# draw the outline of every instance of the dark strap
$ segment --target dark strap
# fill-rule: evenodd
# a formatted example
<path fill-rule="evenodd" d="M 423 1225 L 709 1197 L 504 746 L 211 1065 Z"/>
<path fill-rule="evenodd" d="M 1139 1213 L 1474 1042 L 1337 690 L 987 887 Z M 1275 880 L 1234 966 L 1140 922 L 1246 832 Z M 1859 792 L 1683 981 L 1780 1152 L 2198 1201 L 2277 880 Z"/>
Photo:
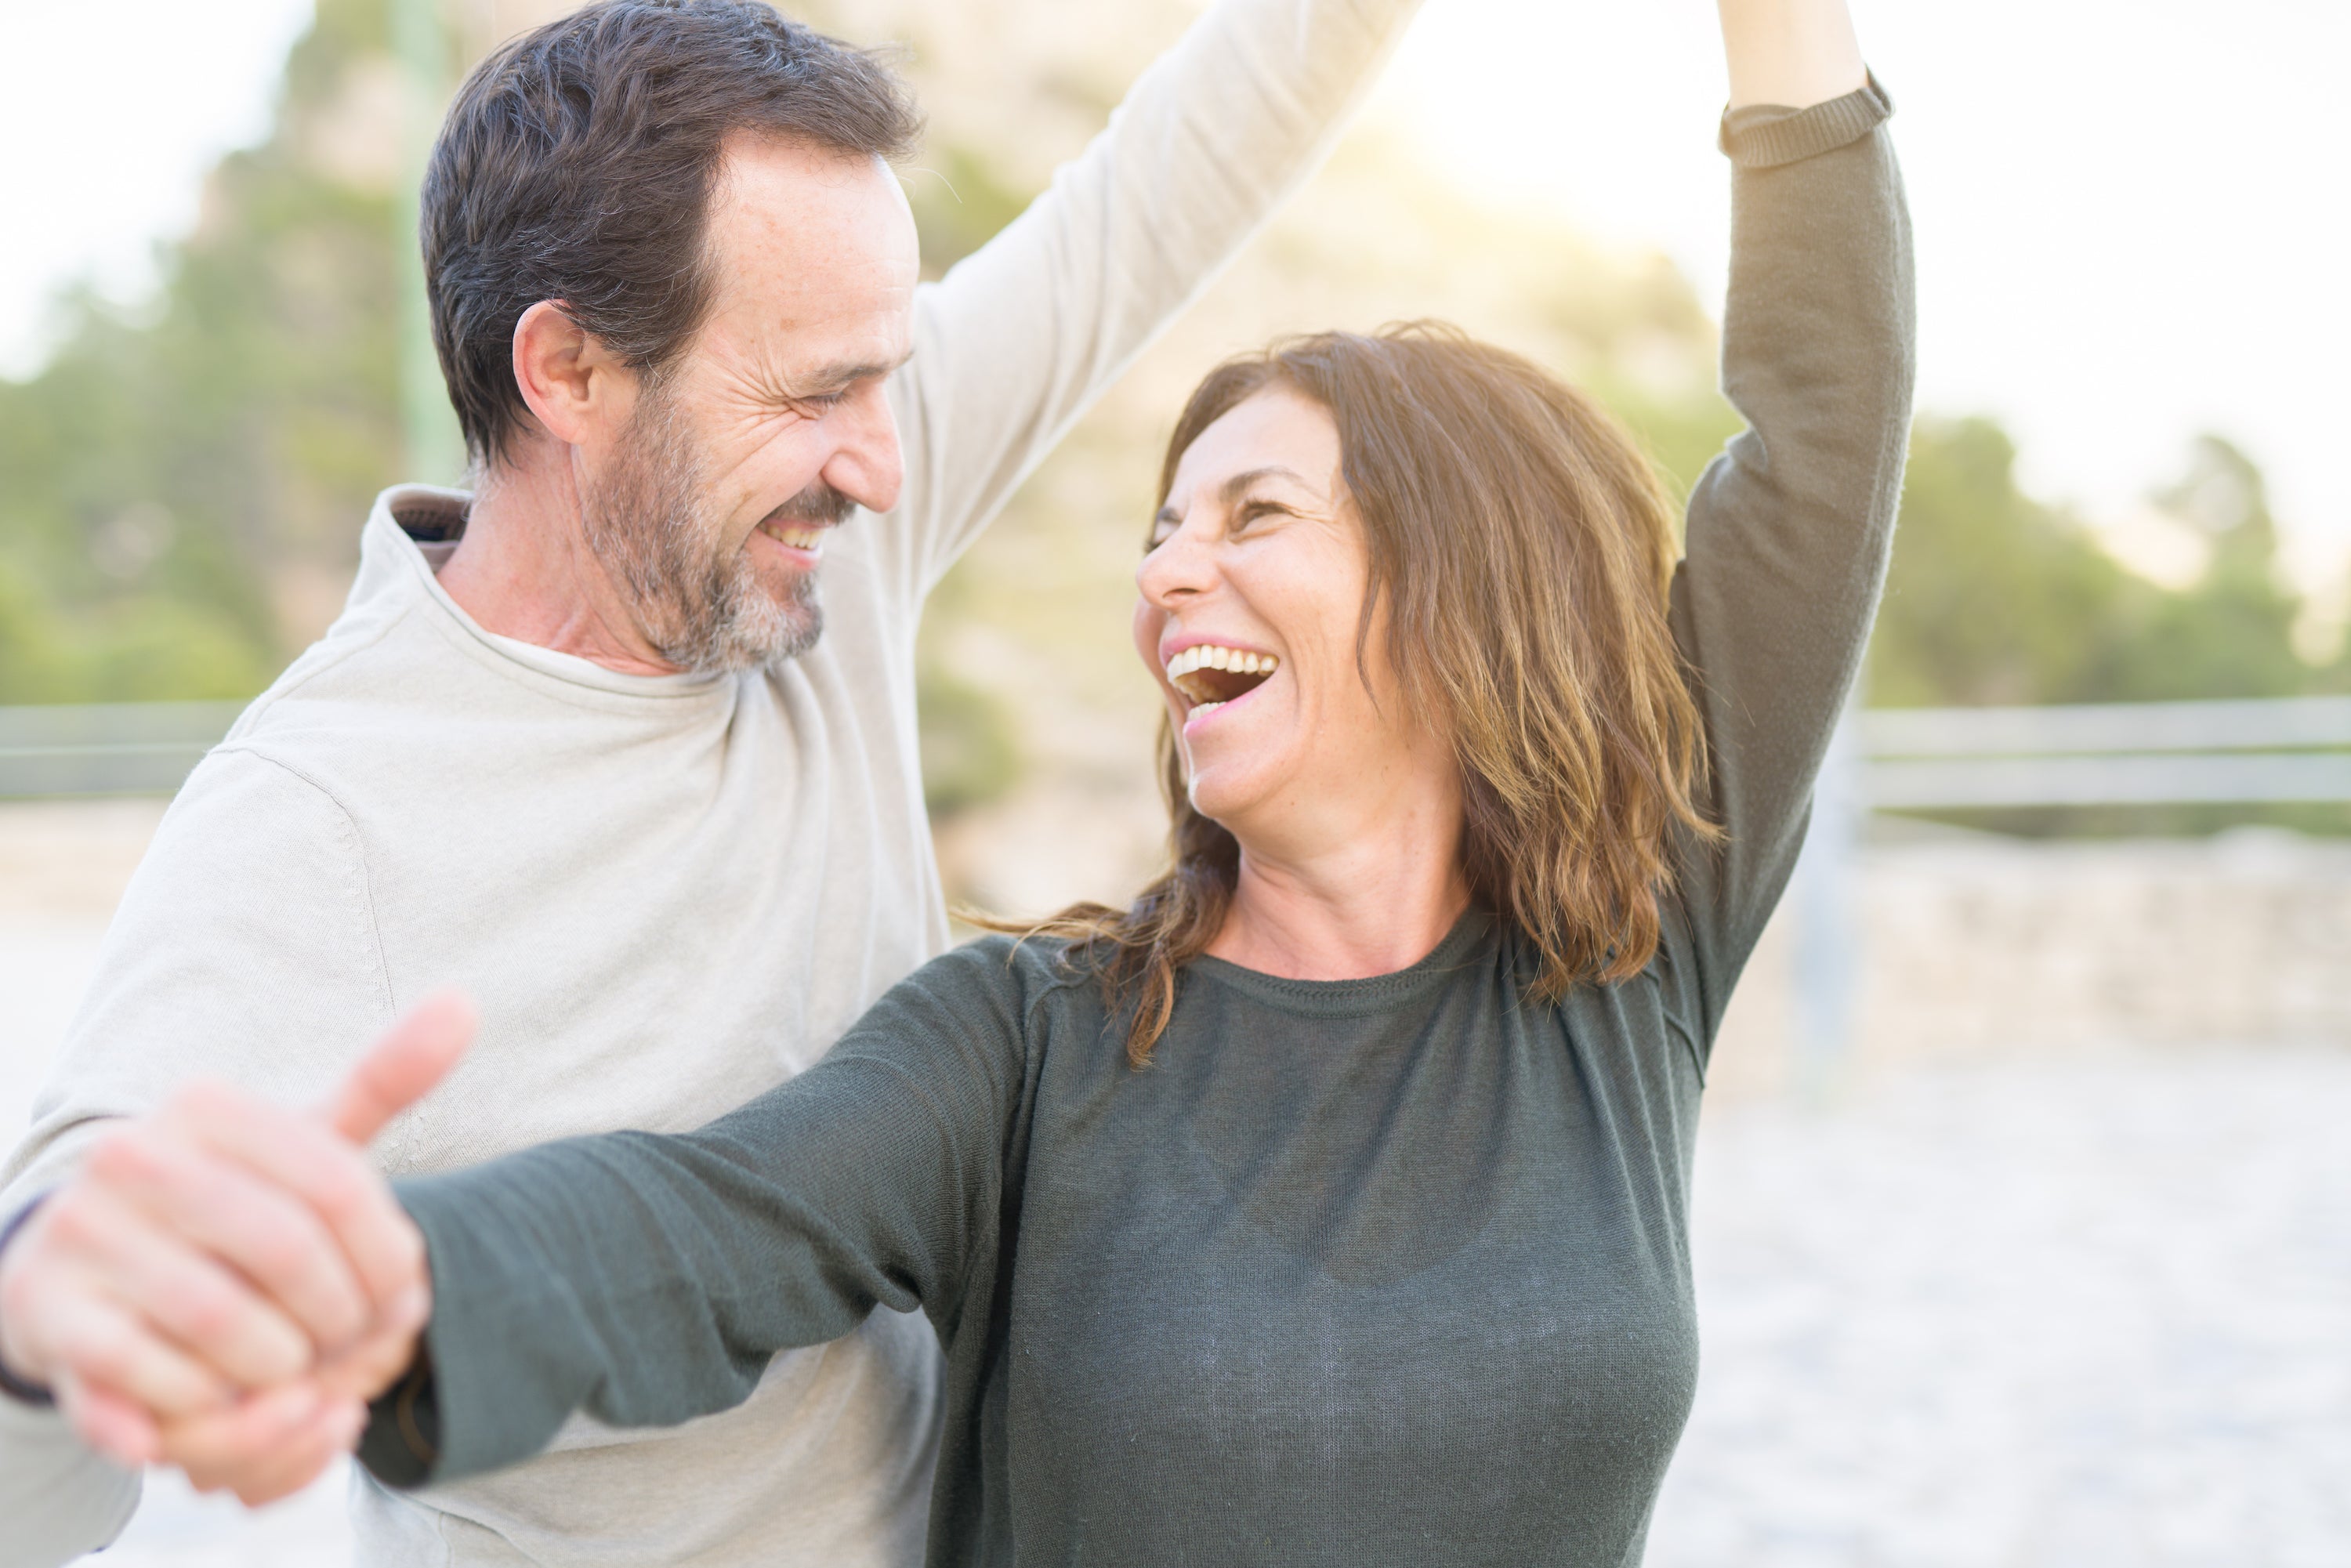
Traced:
<path fill-rule="evenodd" d="M 38 1408 L 55 1407 L 56 1401 L 53 1390 L 19 1378 L 0 1359 L 0 1394 L 18 1403 Z M 0 1254 L 4 1254 L 7 1247 L 46 1199 L 47 1194 L 42 1194 L 23 1206 L 0 1227 Z"/>

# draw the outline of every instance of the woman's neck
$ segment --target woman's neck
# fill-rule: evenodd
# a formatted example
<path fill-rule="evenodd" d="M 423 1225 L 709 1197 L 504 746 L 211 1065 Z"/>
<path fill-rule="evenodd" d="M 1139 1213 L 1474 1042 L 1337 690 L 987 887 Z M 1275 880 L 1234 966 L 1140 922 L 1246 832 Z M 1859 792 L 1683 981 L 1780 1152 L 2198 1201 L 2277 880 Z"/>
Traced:
<path fill-rule="evenodd" d="M 1244 840 L 1232 907 L 1208 954 L 1247 968 L 1287 978 L 1326 980 L 1360 978 L 1396 972 L 1418 962 L 1437 946 L 1468 907 L 1471 894 L 1459 863 L 1459 826 L 1457 813 L 1440 820 L 1403 820 L 1311 858 L 1287 859 L 1252 852 Z"/>

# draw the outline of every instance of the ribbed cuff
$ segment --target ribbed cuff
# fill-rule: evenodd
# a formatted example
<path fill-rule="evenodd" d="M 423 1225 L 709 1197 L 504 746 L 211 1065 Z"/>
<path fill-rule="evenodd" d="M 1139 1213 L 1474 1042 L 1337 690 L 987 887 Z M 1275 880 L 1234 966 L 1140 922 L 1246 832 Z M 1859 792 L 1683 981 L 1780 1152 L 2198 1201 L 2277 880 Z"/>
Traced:
<path fill-rule="evenodd" d="M 0 1395 L 21 1405 L 36 1408 L 54 1408 L 56 1402 L 53 1391 L 18 1377 L 0 1361 Z M 4 1251 L 48 1196 L 45 1192 L 24 1205 L 0 1227 L 0 1253 Z"/>
<path fill-rule="evenodd" d="M 1749 105 L 1725 111 L 1721 123 L 1718 144 L 1738 168 L 1748 169 L 1771 168 L 1804 160 L 1860 140 L 1893 114 L 1893 101 L 1871 72 L 1862 87 L 1842 97 L 1800 110 L 1776 105 Z"/>

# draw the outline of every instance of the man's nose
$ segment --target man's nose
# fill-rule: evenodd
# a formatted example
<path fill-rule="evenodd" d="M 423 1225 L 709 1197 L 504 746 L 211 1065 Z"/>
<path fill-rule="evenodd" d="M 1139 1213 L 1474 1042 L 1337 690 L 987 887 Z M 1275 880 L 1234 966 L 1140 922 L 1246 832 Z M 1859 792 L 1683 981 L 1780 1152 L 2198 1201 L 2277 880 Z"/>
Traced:
<path fill-rule="evenodd" d="M 820 474 L 829 485 L 871 512 L 884 513 L 895 507 L 903 486 L 904 462 L 894 414 L 880 382 L 863 389 L 832 414 L 839 430 L 839 442 Z"/>

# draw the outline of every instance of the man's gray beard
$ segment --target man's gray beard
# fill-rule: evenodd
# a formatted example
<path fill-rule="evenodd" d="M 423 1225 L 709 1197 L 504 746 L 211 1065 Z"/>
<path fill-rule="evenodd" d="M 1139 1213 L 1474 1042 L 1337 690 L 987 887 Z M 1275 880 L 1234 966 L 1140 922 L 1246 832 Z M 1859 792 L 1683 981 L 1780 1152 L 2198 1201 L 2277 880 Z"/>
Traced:
<path fill-rule="evenodd" d="M 813 648 L 820 637 L 824 620 L 814 572 L 796 573 L 780 599 L 761 584 L 746 549 L 725 550 L 719 543 L 723 523 L 705 507 L 703 463 L 659 389 L 648 389 L 621 454 L 605 479 L 583 497 L 583 530 L 589 546 L 628 593 L 639 628 L 667 663 L 699 674 L 744 673 L 779 666 Z M 837 522 L 849 507 L 844 498 L 826 486 L 811 488 L 785 507 L 790 515 Z"/>

